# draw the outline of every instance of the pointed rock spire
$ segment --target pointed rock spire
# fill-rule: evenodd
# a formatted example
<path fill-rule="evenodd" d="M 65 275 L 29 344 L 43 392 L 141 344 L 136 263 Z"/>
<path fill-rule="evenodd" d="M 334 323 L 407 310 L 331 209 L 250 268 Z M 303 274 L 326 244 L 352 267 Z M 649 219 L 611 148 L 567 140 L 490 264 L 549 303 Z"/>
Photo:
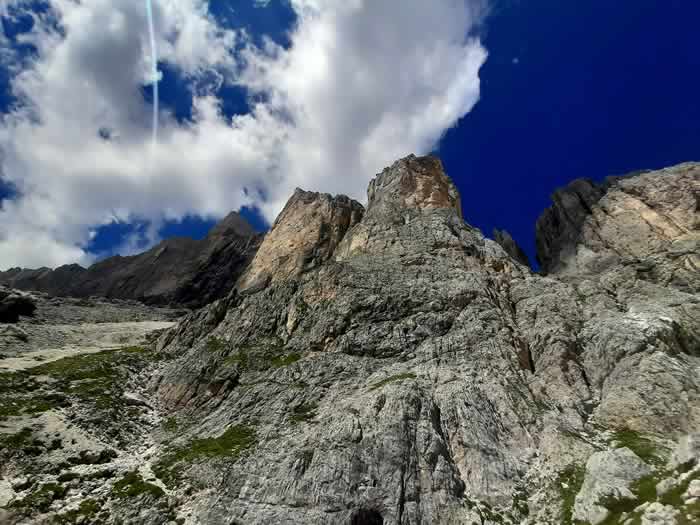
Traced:
<path fill-rule="evenodd" d="M 263 288 L 272 282 L 288 279 L 316 266 L 330 257 L 348 229 L 358 222 L 364 213 L 364 209 L 361 204 L 343 195 L 335 196 L 325 193 L 308 192 L 297 188 L 279 215 L 260 247 L 249 268 L 238 282 L 237 289 L 241 291 L 253 291 Z"/>
<path fill-rule="evenodd" d="M 376 214 L 399 208 L 433 209 L 446 208 L 456 208 L 461 218 L 461 207 L 459 194 L 456 187 L 444 171 L 442 163 L 438 158 L 433 156 L 417 157 L 413 155 L 409 155 L 386 168 L 371 181 L 368 188 L 368 215 Z"/>

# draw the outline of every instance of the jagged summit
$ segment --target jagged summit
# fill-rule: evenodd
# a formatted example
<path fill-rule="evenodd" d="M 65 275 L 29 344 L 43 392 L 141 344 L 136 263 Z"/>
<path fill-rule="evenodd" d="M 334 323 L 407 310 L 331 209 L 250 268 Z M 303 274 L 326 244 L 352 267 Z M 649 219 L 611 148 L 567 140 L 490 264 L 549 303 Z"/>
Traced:
<path fill-rule="evenodd" d="M 386 213 L 387 208 L 405 208 L 426 209 L 455 208 L 461 217 L 461 204 L 458 191 L 451 179 L 446 175 L 441 160 L 434 156 L 417 157 L 410 155 L 397 161 L 377 175 L 370 183 L 367 191 L 368 199 L 368 215 L 375 213 Z"/>
<path fill-rule="evenodd" d="M 667 264 L 656 263 L 657 272 L 669 273 L 668 278 L 682 286 L 689 286 L 693 279 L 686 274 L 698 268 L 698 197 L 700 193 L 700 163 L 685 163 L 670 168 L 622 177 L 611 177 L 599 185 L 588 179 L 578 179 L 553 194 L 553 206 L 544 211 L 536 224 L 537 258 L 544 272 L 551 273 L 579 275 L 598 272 L 626 261 L 639 261 L 653 257 L 669 260 Z M 689 261 L 678 268 L 674 260 L 679 258 Z"/>

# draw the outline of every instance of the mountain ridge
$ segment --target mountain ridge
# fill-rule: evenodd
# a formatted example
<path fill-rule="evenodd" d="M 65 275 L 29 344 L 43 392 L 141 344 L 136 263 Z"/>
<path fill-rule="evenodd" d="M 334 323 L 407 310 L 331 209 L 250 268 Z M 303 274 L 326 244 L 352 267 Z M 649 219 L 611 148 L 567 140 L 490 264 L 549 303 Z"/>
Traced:
<path fill-rule="evenodd" d="M 17 289 L 41 291 L 56 296 L 88 297 L 99 296 L 110 298 L 139 300 L 147 304 L 199 307 L 225 295 L 253 256 L 262 237 L 236 212 L 232 212 L 215 225 L 205 237 L 199 240 L 186 237 L 173 237 L 164 240 L 145 252 L 130 256 L 118 255 L 101 260 L 87 268 L 74 264 L 61 266 L 53 270 L 46 268 L 34 270 L 14 268 L 0 273 L 0 283 Z"/>

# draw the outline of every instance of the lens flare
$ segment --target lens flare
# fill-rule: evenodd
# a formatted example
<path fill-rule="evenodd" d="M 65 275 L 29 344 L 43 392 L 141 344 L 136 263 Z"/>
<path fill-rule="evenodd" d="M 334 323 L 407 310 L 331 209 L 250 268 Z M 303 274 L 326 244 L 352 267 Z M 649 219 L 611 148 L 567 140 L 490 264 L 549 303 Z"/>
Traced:
<path fill-rule="evenodd" d="M 151 66 L 153 97 L 153 116 L 152 131 L 153 129 L 152 144 L 154 148 L 157 142 L 158 130 L 159 95 L 158 90 L 158 83 L 157 54 L 153 18 L 151 0 L 146 0 L 146 7 L 150 40 L 151 54 Z"/>

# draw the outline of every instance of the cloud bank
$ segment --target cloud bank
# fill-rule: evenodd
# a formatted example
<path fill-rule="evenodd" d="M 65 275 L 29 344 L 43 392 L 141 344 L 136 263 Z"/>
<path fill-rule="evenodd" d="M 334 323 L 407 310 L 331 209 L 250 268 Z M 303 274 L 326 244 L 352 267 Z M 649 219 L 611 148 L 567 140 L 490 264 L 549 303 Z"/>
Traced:
<path fill-rule="evenodd" d="M 295 187 L 350 195 L 363 201 L 367 182 L 378 171 L 401 155 L 431 151 L 443 133 L 471 109 L 479 97 L 479 69 L 487 55 L 474 33 L 484 13 L 484 4 L 470 0 L 342 0 L 290 0 L 298 21 L 290 31 L 291 46 L 285 49 L 268 40 L 256 48 L 247 32 L 219 26 L 204 0 L 154 0 L 153 9 L 159 58 L 187 78 L 193 91 L 193 119 L 183 124 L 163 109 L 157 145 L 151 143 L 151 108 L 140 92 L 152 80 L 146 13 L 143 0 L 45 0 L 50 8 L 36 16 L 33 29 L 19 37 L 36 48 L 36 54 L 18 68 L 4 34 L 0 38 L 1 58 L 14 73 L 11 87 L 20 104 L 0 120 L 0 163 L 2 178 L 18 190 L 17 197 L 2 202 L 0 213 L 0 268 L 50 266 L 73 262 L 89 264 L 94 256 L 85 249 L 96 227 L 115 221 L 147 221 L 149 241 L 155 241 L 161 223 L 188 215 L 219 217 L 242 206 L 257 206 L 272 221 Z M 245 88 L 250 97 L 250 113 L 224 118 L 210 79 Z M 33 8 L 29 1 L 14 0 L 6 16 Z"/>

